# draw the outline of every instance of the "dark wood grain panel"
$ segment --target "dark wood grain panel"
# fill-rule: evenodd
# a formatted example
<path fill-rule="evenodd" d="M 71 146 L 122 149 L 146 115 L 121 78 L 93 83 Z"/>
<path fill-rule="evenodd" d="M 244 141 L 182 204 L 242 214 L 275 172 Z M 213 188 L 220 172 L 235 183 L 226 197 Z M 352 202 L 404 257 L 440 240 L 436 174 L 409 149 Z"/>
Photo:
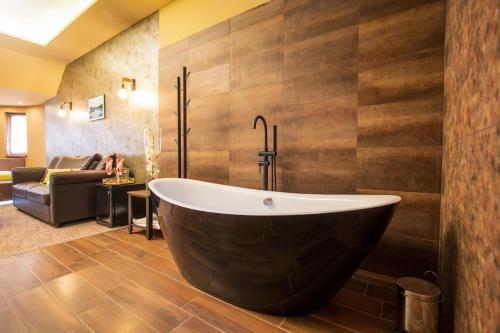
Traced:
<path fill-rule="evenodd" d="M 358 107 L 358 147 L 364 147 L 417 146 L 441 146 L 442 142 L 442 112 L 443 102 L 441 98 L 414 100 Z"/>
<path fill-rule="evenodd" d="M 259 85 L 281 82 L 283 78 L 283 48 L 274 48 L 269 50 L 251 55 L 236 58 L 232 58 L 231 67 L 231 89 L 241 89 Z"/>
<path fill-rule="evenodd" d="M 258 23 L 262 21 L 282 13 L 283 5 L 284 0 L 270 0 L 270 1 L 257 7 L 253 9 L 236 16 L 230 19 L 230 31 L 234 32 L 241 29 L 253 24 Z"/>
<path fill-rule="evenodd" d="M 283 24 L 284 20 L 283 15 L 278 15 L 268 19 L 260 21 L 248 27 L 231 34 L 231 54 L 232 62 L 242 57 L 274 48 L 281 48 L 283 43 Z"/>
<path fill-rule="evenodd" d="M 227 184 L 229 175 L 229 151 L 193 151 L 189 153 L 188 162 L 188 172 L 189 178 L 201 180 L 216 180 L 217 183 Z"/>
<path fill-rule="evenodd" d="M 385 16 L 396 14 L 406 11 L 410 9 L 424 5 L 429 3 L 438 2 L 444 2 L 433 0 L 407 0 L 403 1 L 397 0 L 363 0 L 360 4 L 360 23 L 368 21 L 377 19 L 381 19 Z"/>
<path fill-rule="evenodd" d="M 229 20 L 225 20 L 193 35 L 188 38 L 189 42 L 189 47 L 191 49 L 227 35 L 229 35 L 229 31 L 230 25 Z"/>
<path fill-rule="evenodd" d="M 201 71 L 213 67 L 222 65 L 230 62 L 230 40 L 229 35 L 227 35 L 205 43 L 197 47 L 191 48 L 187 51 L 187 65 L 190 71 L 195 72 Z"/>
<path fill-rule="evenodd" d="M 443 50 L 437 50 L 420 54 L 416 57 L 408 56 L 404 59 L 368 69 L 364 69 L 361 62 L 359 68 L 359 97 L 358 102 L 360 106 L 395 102 L 428 98 L 442 98 L 443 94 Z"/>
<path fill-rule="evenodd" d="M 230 80 L 230 68 L 229 64 L 222 64 L 224 65 L 217 66 L 198 72 L 192 73 L 189 79 L 188 88 L 188 94 L 191 98 L 202 97 L 229 92 Z"/>
<path fill-rule="evenodd" d="M 363 69 L 382 64 L 392 63 L 403 58 L 408 58 L 409 54 L 412 58 L 417 58 L 422 54 L 434 50 L 438 50 L 442 55 L 444 43 L 444 13 L 445 7 L 443 1 L 436 1 L 432 3 L 416 7 L 410 10 L 401 11 L 377 20 L 373 20 L 359 25 L 359 56 L 360 68 Z"/>
<path fill-rule="evenodd" d="M 229 146 L 230 124 L 227 120 L 230 114 L 230 97 L 228 93 L 224 93 L 201 98 L 195 98 L 191 99 L 188 115 L 188 127 L 191 128 L 188 138 L 189 149 L 194 151 L 203 150 L 228 150 Z"/>
<path fill-rule="evenodd" d="M 342 73 L 342 67 L 351 66 L 355 72 L 357 64 L 358 42 L 358 26 L 352 26 L 345 29 L 339 30 L 327 35 L 322 35 L 316 38 L 306 40 L 302 42 L 293 44 L 285 48 L 284 57 L 284 79 L 287 80 L 314 76 L 322 72 L 330 72 L 334 75 L 338 73 Z"/>
<path fill-rule="evenodd" d="M 358 148 L 357 153 L 359 165 L 359 178 L 357 184 L 357 188 L 370 189 L 379 189 L 410 192 L 440 193 L 441 183 L 441 147 L 388 147 L 386 148 Z"/>
<path fill-rule="evenodd" d="M 428 270 L 436 271 L 438 260 L 438 242 L 429 240 L 385 234 L 380 242 L 370 255 L 366 258 L 361 267 L 366 270 L 380 272 L 393 276 L 413 276 L 420 277 Z"/>
<path fill-rule="evenodd" d="M 402 200 L 399 205 L 397 210 L 386 232 L 392 234 L 438 241 L 439 237 L 440 197 L 439 193 L 433 194 L 429 193 L 405 192 L 375 190 L 357 189 L 357 193 L 374 195 L 385 194 L 402 196 Z"/>
<path fill-rule="evenodd" d="M 285 27 L 284 25 L 285 46 L 298 42 L 352 26 L 357 26 L 358 22 L 358 8 L 359 0 L 321 0 L 317 1 L 310 1 L 294 7 L 289 6 L 285 14 Z"/>

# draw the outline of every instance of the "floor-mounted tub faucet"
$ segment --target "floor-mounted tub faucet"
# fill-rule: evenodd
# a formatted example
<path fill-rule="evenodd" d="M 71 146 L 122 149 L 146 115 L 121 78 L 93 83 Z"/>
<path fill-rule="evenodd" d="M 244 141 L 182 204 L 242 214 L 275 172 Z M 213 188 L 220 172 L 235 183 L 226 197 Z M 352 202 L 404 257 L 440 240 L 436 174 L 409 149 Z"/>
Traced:
<path fill-rule="evenodd" d="M 276 168 L 277 146 L 277 126 L 273 124 L 273 150 L 269 151 L 268 145 L 267 122 L 263 116 L 257 115 L 254 120 L 253 125 L 253 129 L 257 129 L 256 128 L 257 123 L 260 119 L 263 124 L 264 132 L 264 150 L 259 152 L 258 155 L 263 157 L 263 160 L 258 161 L 259 170 L 259 174 L 261 173 L 261 169 L 264 168 L 263 173 L 263 189 L 268 191 L 268 183 L 269 173 L 268 169 L 271 164 L 272 169 L 271 176 L 271 190 L 276 191 Z"/>

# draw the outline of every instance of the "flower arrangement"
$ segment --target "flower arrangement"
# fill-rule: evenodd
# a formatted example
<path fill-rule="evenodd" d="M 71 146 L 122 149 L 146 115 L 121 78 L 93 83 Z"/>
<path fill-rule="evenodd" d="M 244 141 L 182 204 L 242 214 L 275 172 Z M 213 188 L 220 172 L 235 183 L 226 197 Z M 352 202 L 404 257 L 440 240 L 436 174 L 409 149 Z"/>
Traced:
<path fill-rule="evenodd" d="M 160 136 L 162 135 L 156 135 L 155 131 L 151 127 L 147 126 L 144 129 L 145 158 L 146 176 L 148 182 L 159 177 L 160 171 L 158 164 L 159 160 L 159 156 L 161 151 Z"/>

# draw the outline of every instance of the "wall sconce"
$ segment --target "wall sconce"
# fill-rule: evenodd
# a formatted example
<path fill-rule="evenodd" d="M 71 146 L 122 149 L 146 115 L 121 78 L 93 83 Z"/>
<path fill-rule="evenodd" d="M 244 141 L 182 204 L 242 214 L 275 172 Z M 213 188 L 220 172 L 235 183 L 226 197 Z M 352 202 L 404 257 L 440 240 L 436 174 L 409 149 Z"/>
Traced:
<path fill-rule="evenodd" d="M 65 101 L 60 104 L 60 107 L 58 111 L 58 116 L 62 118 L 62 117 L 66 117 L 67 113 L 72 110 L 72 103 L 71 101 L 69 102 Z"/>
<path fill-rule="evenodd" d="M 130 85 L 130 91 L 132 92 L 136 90 L 136 80 L 134 79 L 129 78 L 125 77 L 122 77 L 121 87 L 118 92 L 118 97 L 123 100 L 127 99 L 129 95 L 129 94 L 126 88 L 126 84 L 129 85 Z"/>

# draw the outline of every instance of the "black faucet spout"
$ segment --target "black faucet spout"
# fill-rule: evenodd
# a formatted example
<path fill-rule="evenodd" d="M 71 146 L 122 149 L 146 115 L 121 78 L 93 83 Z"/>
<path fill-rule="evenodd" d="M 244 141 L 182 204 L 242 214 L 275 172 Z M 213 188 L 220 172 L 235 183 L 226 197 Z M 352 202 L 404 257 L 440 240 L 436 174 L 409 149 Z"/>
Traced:
<path fill-rule="evenodd" d="M 264 132 L 264 151 L 268 151 L 268 147 L 267 140 L 268 137 L 267 132 L 267 123 L 265 119 L 262 115 L 257 115 L 254 120 L 253 125 L 253 129 L 257 129 L 256 128 L 257 123 L 260 119 L 263 124 Z"/>

